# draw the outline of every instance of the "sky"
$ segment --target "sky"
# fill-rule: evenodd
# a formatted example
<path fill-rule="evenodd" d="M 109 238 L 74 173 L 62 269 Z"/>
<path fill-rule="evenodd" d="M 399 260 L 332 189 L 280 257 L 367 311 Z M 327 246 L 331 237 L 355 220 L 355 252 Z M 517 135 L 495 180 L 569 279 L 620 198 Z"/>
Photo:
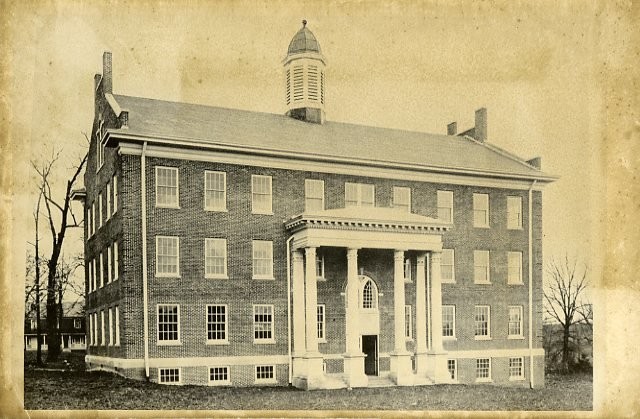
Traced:
<path fill-rule="evenodd" d="M 274 113 L 285 113 L 282 64 L 289 42 L 306 18 L 327 59 L 326 115 L 329 120 L 434 133 L 446 133 L 446 124 L 457 120 L 459 132 L 472 127 L 476 108 L 488 108 L 488 141 L 525 159 L 541 156 L 543 170 L 560 178 L 545 188 L 543 196 L 543 252 L 546 263 L 567 254 L 589 264 L 594 273 L 600 269 L 598 230 L 602 169 L 598 137 L 602 99 L 594 68 L 602 20 L 592 2 L 561 3 L 550 13 L 547 3 L 503 3 L 501 7 L 465 2 L 184 2 L 93 2 L 51 1 L 45 7 L 13 8 L 14 18 L 26 24 L 12 33 L 13 86 L 21 94 L 13 109 L 12 134 L 21 141 L 13 153 L 18 174 L 15 198 L 24 205 L 27 223 L 35 201 L 33 172 L 28 169 L 28 159 L 40 159 L 63 147 L 65 160 L 60 162 L 57 187 L 63 190 L 65 177 L 87 147 L 82 132 L 90 134 L 93 117 L 93 74 L 102 72 L 102 51 L 109 50 L 113 55 L 113 92 L 128 95 Z M 81 231 L 77 229 L 68 236 L 68 252 L 81 248 Z M 30 224 L 23 224 L 28 239 Z"/>

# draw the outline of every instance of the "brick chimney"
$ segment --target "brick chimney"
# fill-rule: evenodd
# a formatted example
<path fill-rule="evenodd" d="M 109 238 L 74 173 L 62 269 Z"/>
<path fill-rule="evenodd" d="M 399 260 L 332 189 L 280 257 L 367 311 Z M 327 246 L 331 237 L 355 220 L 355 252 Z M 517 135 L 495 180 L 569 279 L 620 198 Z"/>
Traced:
<path fill-rule="evenodd" d="M 447 135 L 452 135 L 450 136 L 456 135 L 457 131 L 457 122 L 454 121 L 447 125 Z"/>
<path fill-rule="evenodd" d="M 474 137 L 477 141 L 484 142 L 487 140 L 487 109 L 483 107 L 475 111 L 475 123 L 474 132 L 475 136 Z"/>
<path fill-rule="evenodd" d="M 112 94 L 112 53 L 106 50 L 103 54 L 103 70 L 102 81 L 103 93 L 108 94 L 106 93 Z"/>

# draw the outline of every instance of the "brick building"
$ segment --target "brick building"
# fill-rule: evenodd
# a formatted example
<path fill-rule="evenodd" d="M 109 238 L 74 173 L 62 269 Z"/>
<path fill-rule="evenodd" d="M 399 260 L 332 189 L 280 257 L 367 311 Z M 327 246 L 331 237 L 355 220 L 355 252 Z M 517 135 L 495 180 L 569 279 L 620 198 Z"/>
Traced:
<path fill-rule="evenodd" d="M 487 142 L 487 110 L 477 110 L 475 127 L 458 134 L 455 122 L 448 126 L 446 136 L 325 121 L 325 58 L 306 21 L 291 41 L 284 61 L 286 116 L 126 96 L 112 93 L 112 54 L 103 55 L 103 73 L 95 75 L 95 118 L 85 179 L 87 323 L 89 327 L 86 363 L 90 369 L 108 369 L 129 377 L 174 384 L 231 385 L 293 385 L 307 389 L 390 384 L 403 385 L 490 382 L 540 386 L 544 384 L 544 352 L 542 348 L 542 188 L 554 178 L 541 172 L 539 159 L 525 161 Z"/>

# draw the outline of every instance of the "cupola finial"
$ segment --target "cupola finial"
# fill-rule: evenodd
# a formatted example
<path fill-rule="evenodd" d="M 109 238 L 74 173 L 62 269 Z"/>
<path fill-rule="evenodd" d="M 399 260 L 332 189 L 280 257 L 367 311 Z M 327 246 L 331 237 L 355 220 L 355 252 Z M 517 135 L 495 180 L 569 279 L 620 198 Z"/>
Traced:
<path fill-rule="evenodd" d="M 304 19 L 302 21 L 303 27 L 306 27 L 307 21 L 308 20 Z"/>

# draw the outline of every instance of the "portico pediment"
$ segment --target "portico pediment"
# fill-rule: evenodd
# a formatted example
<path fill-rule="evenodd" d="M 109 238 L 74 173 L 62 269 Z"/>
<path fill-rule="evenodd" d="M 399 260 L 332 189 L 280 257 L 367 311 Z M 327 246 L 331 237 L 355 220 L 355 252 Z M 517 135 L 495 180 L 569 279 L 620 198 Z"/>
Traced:
<path fill-rule="evenodd" d="M 393 208 L 365 207 L 350 207 L 312 212 L 305 212 L 293 217 L 285 223 L 285 228 L 294 235 L 294 247 L 315 246 L 330 246 L 368 248 L 378 248 L 428 250 L 441 250 L 441 234 L 450 228 L 451 224 L 443 221 Z"/>

